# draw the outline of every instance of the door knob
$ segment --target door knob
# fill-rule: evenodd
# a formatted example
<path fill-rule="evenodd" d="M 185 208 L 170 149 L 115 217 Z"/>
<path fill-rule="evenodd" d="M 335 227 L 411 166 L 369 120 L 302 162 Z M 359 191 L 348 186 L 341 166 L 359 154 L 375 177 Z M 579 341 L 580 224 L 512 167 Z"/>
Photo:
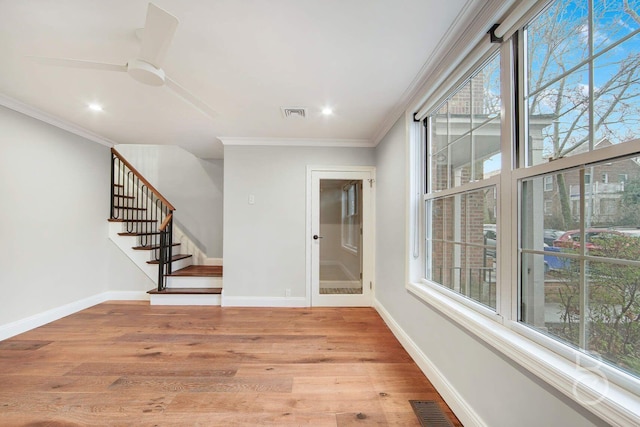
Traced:
<path fill-rule="evenodd" d="M 316 233 L 316 235 L 313 235 L 313 239 L 316 240 L 321 239 L 324 237 L 320 236 L 319 237 Z"/>

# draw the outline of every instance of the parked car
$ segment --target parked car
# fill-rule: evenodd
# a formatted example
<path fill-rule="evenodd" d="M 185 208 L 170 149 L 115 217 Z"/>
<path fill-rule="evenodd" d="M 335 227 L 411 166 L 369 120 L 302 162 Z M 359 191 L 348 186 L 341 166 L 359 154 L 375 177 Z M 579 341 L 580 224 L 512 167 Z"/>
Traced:
<path fill-rule="evenodd" d="M 549 246 L 553 246 L 555 240 L 559 239 L 565 232 L 565 231 L 553 229 L 544 229 L 544 233 L 543 238 L 545 244 Z"/>
<path fill-rule="evenodd" d="M 559 270 L 567 268 L 569 265 L 569 258 L 559 257 L 553 254 L 556 253 L 561 252 L 561 248 L 557 247 L 549 246 L 545 243 L 544 248 L 545 253 L 544 258 L 544 269 L 546 273 L 552 270 Z"/>
<path fill-rule="evenodd" d="M 553 242 L 553 247 L 577 249 L 581 247 L 581 241 L 580 243 L 581 235 L 580 230 L 571 230 L 566 232 Z M 586 241 L 585 248 L 589 250 L 599 248 L 593 243 L 593 239 L 602 238 L 606 238 L 607 236 L 622 235 L 622 233 L 616 230 L 606 229 L 592 228 L 585 230 L 585 239 Z"/>

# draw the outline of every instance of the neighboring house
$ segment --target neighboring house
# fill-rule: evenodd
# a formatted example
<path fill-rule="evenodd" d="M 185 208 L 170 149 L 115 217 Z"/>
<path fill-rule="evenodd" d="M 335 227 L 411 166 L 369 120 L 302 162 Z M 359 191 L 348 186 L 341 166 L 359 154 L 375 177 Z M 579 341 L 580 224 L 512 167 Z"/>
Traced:
<path fill-rule="evenodd" d="M 592 227 L 607 227 L 619 225 L 621 201 L 625 188 L 626 183 L 640 178 L 640 165 L 636 159 L 629 159 L 619 162 L 610 162 L 592 167 L 589 173 L 584 174 L 584 191 L 588 198 L 587 211 L 591 218 Z M 543 180 L 544 216 L 559 218 L 562 216 L 560 198 L 557 175 L 546 175 Z M 580 189 L 579 174 L 572 172 L 563 174 L 566 189 L 569 197 L 571 214 L 576 221 L 580 211 L 579 201 Z M 595 146 L 600 148 L 612 145 L 608 140 L 604 139 Z"/>

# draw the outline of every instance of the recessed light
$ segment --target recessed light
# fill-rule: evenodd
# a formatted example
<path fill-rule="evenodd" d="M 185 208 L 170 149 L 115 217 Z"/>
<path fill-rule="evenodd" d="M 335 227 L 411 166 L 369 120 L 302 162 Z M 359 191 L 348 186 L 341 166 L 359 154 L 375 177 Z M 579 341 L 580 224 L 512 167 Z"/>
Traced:
<path fill-rule="evenodd" d="M 88 105 L 89 109 L 93 111 L 99 112 L 103 111 L 103 107 L 99 104 L 95 103 L 92 103 Z"/>
<path fill-rule="evenodd" d="M 333 112 L 332 108 L 328 107 L 326 107 L 322 109 L 322 114 L 325 115 L 329 115 L 333 114 Z"/>

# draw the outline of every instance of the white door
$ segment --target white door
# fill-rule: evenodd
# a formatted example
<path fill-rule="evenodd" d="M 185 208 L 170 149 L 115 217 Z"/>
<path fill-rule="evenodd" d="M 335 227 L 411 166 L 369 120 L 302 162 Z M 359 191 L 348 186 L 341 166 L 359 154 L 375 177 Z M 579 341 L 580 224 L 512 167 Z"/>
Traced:
<path fill-rule="evenodd" d="M 374 170 L 370 168 L 362 168 L 358 170 L 336 170 L 310 169 L 310 223 L 307 240 L 310 250 L 310 306 L 371 306 L 373 287 L 374 248 L 373 241 L 373 194 Z"/>

